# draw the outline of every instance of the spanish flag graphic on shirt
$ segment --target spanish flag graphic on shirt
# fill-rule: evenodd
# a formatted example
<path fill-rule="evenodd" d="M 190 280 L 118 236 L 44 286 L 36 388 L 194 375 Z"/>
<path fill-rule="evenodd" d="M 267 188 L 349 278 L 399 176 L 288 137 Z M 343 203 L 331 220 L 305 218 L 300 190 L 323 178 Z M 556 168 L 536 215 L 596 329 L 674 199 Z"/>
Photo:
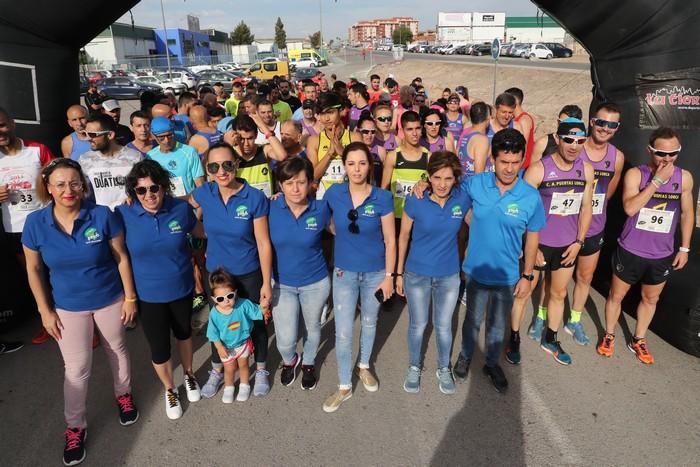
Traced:
<path fill-rule="evenodd" d="M 233 331 L 237 330 L 239 329 L 241 324 L 240 321 L 234 321 L 228 325 L 228 330 Z"/>

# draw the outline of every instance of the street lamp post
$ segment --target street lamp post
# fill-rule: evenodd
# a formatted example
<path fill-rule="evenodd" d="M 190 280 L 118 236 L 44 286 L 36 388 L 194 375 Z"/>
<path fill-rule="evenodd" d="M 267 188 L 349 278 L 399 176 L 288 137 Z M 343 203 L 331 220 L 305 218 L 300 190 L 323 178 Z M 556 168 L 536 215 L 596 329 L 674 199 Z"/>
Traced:
<path fill-rule="evenodd" d="M 164 9 L 163 0 L 160 0 L 160 4 L 161 8 L 162 18 L 164 34 L 164 40 L 165 46 L 166 56 L 168 71 L 168 78 L 172 80 L 171 66 L 171 62 L 169 54 L 167 31 L 165 16 Z"/>

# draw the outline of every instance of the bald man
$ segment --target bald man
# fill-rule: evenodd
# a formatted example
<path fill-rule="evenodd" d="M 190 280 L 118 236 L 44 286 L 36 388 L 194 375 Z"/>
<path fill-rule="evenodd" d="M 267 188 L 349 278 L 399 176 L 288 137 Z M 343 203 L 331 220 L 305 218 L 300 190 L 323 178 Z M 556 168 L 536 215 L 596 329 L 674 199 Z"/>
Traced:
<path fill-rule="evenodd" d="M 81 105 L 73 105 L 68 108 L 66 113 L 68 125 L 73 129 L 72 133 L 63 138 L 61 142 L 61 150 L 63 157 L 70 158 L 77 161 L 82 154 L 91 150 L 90 141 L 85 132 L 85 128 L 88 115 L 87 109 Z"/>
<path fill-rule="evenodd" d="M 172 121 L 175 129 L 174 133 L 176 141 L 183 144 L 187 144 L 191 136 L 186 124 L 184 121 L 173 118 L 171 106 L 161 103 L 154 105 L 151 111 L 152 118 L 161 117 L 165 117 Z"/>
<path fill-rule="evenodd" d="M 195 130 L 195 134 L 190 138 L 189 145 L 196 149 L 201 159 L 205 158 L 210 146 L 218 142 L 222 139 L 223 134 L 210 125 L 210 119 L 208 111 L 206 107 L 202 105 L 195 105 L 190 110 L 190 122 Z"/>

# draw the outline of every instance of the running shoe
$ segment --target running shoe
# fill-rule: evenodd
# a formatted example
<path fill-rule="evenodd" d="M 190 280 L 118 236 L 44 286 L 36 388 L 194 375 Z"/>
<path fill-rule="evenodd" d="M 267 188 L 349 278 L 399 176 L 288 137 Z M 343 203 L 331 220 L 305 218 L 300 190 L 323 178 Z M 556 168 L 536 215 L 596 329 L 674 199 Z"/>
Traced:
<path fill-rule="evenodd" d="M 417 393 L 420 391 L 420 387 L 421 369 L 415 366 L 410 365 L 407 370 L 405 379 L 403 384 L 403 388 L 406 392 L 411 393 Z"/>
<path fill-rule="evenodd" d="M 538 316 L 536 316 L 534 321 L 530 327 L 528 331 L 528 335 L 532 340 L 539 341 L 542 339 L 542 335 L 544 330 L 545 321 Z"/>
<path fill-rule="evenodd" d="M 178 419 L 182 416 L 182 408 L 179 399 L 179 395 L 177 389 L 173 388 L 165 391 L 165 407 L 166 415 L 169 419 L 173 420 Z"/>
<path fill-rule="evenodd" d="M 569 323 L 564 326 L 564 331 L 571 336 L 572 336 L 576 344 L 580 345 L 585 346 L 590 344 L 590 339 L 586 334 L 583 327 L 581 321 L 576 323 Z"/>
<path fill-rule="evenodd" d="M 341 404 L 346 401 L 352 397 L 352 389 L 344 390 L 339 389 L 334 393 L 324 402 L 323 407 L 324 412 L 328 413 L 332 413 L 338 410 Z"/>
<path fill-rule="evenodd" d="M 65 466 L 71 466 L 79 464 L 84 461 L 86 457 L 85 440 L 86 442 L 87 433 L 86 429 L 74 428 L 67 428 L 64 434 L 66 439 L 63 457 L 63 462 Z"/>
<path fill-rule="evenodd" d="M 627 347 L 630 351 L 634 353 L 639 361 L 645 364 L 650 365 L 654 363 L 654 358 L 649 351 L 647 347 L 647 342 L 645 338 L 641 338 L 636 341 L 634 339 L 628 343 Z"/>
<path fill-rule="evenodd" d="M 120 424 L 123 426 L 127 426 L 133 424 L 138 420 L 139 416 L 139 412 L 134 403 L 132 394 L 126 393 L 117 397 L 117 402 L 119 413 Z"/>
<path fill-rule="evenodd" d="M 454 367 L 453 372 L 457 379 L 463 381 L 465 380 L 468 374 L 470 364 L 470 360 L 467 359 L 460 353 Z"/>
<path fill-rule="evenodd" d="M 201 397 L 207 398 L 211 398 L 216 394 L 223 383 L 223 371 L 217 371 L 213 369 L 209 371 L 209 377 L 206 383 L 201 389 Z"/>
<path fill-rule="evenodd" d="M 255 382 L 253 390 L 253 395 L 257 397 L 261 397 L 265 396 L 269 393 L 270 389 L 269 378 L 269 372 L 264 369 L 257 369 L 255 373 Z"/>
<path fill-rule="evenodd" d="M 239 390 L 236 399 L 236 401 L 240 402 L 244 402 L 248 400 L 250 395 L 250 385 L 248 384 L 241 384 L 243 383 L 239 384 Z"/>
<path fill-rule="evenodd" d="M 206 299 L 204 295 L 205 294 L 196 294 L 195 296 L 194 294 L 192 306 L 193 313 L 196 313 L 200 311 L 206 304 Z"/>
<path fill-rule="evenodd" d="M 317 383 L 317 378 L 315 372 L 315 365 L 302 365 L 302 375 L 301 386 L 303 390 L 315 390 Z"/>
<path fill-rule="evenodd" d="M 540 346 L 543 350 L 552 355 L 557 362 L 563 365 L 572 365 L 572 359 L 570 355 L 564 351 L 561 346 L 559 341 L 553 342 L 549 342 L 543 341 Z"/>
<path fill-rule="evenodd" d="M 442 393 L 449 395 L 454 394 L 456 390 L 454 378 L 451 370 L 448 366 L 443 368 L 439 368 L 436 372 L 436 375 L 438 379 L 439 383 L 439 388 Z"/>
<path fill-rule="evenodd" d="M 199 385 L 195 376 L 191 374 L 184 374 L 184 386 L 187 394 L 188 402 L 198 402 L 201 398 L 201 391 Z"/>
<path fill-rule="evenodd" d="M 233 403 L 234 399 L 235 386 L 225 386 L 223 391 L 222 394 L 222 402 L 225 404 L 229 404 Z"/>
<path fill-rule="evenodd" d="M 614 349 L 615 335 L 606 333 L 602 339 L 601 343 L 597 347 L 597 353 L 602 356 L 608 357 L 612 357 Z"/>
<path fill-rule="evenodd" d="M 483 370 L 484 374 L 489 377 L 496 390 L 500 393 L 505 393 L 508 387 L 508 382 L 502 369 L 498 364 L 492 367 L 484 365 Z"/>
<path fill-rule="evenodd" d="M 0 342 L 0 355 L 3 354 L 7 354 L 12 353 L 21 349 L 24 345 L 23 343 L 19 342 Z"/>
<path fill-rule="evenodd" d="M 369 392 L 374 392 L 378 391 L 379 387 L 377 380 L 368 368 L 358 368 L 358 376 L 362 383 L 365 389 Z"/>
<path fill-rule="evenodd" d="M 37 345 L 42 344 L 48 341 L 51 337 L 43 326 L 42 326 L 38 333 L 32 338 L 31 343 Z"/>
<path fill-rule="evenodd" d="M 518 365 L 521 363 L 520 342 L 519 338 L 516 340 L 510 339 L 505 352 L 505 358 L 507 362 L 513 365 Z"/>
<path fill-rule="evenodd" d="M 288 386 L 292 384 L 295 380 L 296 376 L 296 370 L 300 362 L 299 354 L 295 353 L 293 361 L 290 365 L 282 365 L 282 369 L 280 375 L 280 381 L 283 386 Z"/>

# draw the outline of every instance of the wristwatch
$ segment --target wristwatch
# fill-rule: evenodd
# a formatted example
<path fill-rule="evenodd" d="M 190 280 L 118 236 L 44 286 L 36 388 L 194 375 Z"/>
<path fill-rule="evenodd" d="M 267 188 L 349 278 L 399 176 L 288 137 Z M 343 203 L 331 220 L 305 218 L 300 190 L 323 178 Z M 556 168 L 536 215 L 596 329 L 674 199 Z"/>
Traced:
<path fill-rule="evenodd" d="M 521 276 L 521 278 L 523 278 L 531 282 L 533 281 L 535 277 L 533 273 L 528 274 L 524 273 Z"/>
<path fill-rule="evenodd" d="M 582 248 L 585 244 L 584 240 L 577 239 L 574 243 L 576 243 L 580 245 Z"/>

